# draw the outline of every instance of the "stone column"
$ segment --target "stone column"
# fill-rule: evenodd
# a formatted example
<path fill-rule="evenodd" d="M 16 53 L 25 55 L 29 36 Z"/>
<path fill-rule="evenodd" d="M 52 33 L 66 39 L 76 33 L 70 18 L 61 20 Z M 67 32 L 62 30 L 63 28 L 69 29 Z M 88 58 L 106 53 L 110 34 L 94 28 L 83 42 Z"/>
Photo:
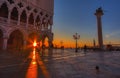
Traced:
<path fill-rule="evenodd" d="M 53 36 L 51 32 L 49 36 L 49 42 L 48 40 L 49 46 L 49 48 L 52 48 L 53 46 L 53 42 L 52 44 L 53 40 Z"/>
<path fill-rule="evenodd" d="M 42 31 L 43 29 L 43 25 L 42 16 L 40 19 L 40 27 Z"/>
<path fill-rule="evenodd" d="M 42 48 L 43 50 L 45 46 L 44 43 L 44 37 L 42 40 Z"/>
<path fill-rule="evenodd" d="M 49 44 L 49 48 L 52 48 L 53 46 L 52 40 L 49 40 L 48 42 Z"/>
<path fill-rule="evenodd" d="M 27 28 L 28 28 L 29 18 L 29 16 L 27 16 L 26 27 Z"/>
<path fill-rule="evenodd" d="M 34 27 L 35 29 L 37 24 L 34 17 Z"/>
<path fill-rule="evenodd" d="M 46 24 L 46 28 L 48 31 L 48 28 L 49 24 L 47 22 Z"/>
<path fill-rule="evenodd" d="M 41 27 L 41 29 L 44 30 L 44 24 L 42 22 Z"/>
<path fill-rule="evenodd" d="M 45 21 L 44 28 L 45 31 L 47 29 L 47 25 Z"/>
<path fill-rule="evenodd" d="M 98 44 L 100 49 L 103 49 L 103 42 L 102 29 L 102 20 L 101 19 L 102 15 L 104 15 L 102 8 L 101 7 L 97 9 L 95 13 L 97 20 L 98 33 Z"/>
<path fill-rule="evenodd" d="M 8 14 L 8 21 L 6 22 L 10 23 L 11 15 L 11 11 L 9 11 Z"/>
<path fill-rule="evenodd" d="M 52 25 L 50 25 L 50 32 L 52 32 Z"/>
<path fill-rule="evenodd" d="M 19 13 L 18 17 L 18 21 L 17 25 L 20 25 L 20 18 L 21 14 Z"/>
<path fill-rule="evenodd" d="M 9 38 L 5 37 L 3 39 L 3 50 L 6 50 L 7 48 L 7 43 L 8 39 Z"/>

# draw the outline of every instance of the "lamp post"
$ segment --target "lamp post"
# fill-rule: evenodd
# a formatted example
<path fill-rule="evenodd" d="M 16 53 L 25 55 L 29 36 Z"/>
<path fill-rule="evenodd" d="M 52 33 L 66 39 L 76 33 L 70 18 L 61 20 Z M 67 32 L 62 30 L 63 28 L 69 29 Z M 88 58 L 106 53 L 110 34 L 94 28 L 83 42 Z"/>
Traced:
<path fill-rule="evenodd" d="M 75 35 L 73 35 L 73 37 L 76 41 L 76 47 L 75 52 L 78 52 L 77 43 L 77 41 L 80 37 L 81 36 L 77 34 L 79 33 L 75 33 Z"/>

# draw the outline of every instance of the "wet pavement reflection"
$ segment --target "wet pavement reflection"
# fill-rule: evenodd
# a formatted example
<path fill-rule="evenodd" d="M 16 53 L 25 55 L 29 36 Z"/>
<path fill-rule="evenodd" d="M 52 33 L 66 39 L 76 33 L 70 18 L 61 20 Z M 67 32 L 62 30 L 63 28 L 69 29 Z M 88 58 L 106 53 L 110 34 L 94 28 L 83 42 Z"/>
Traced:
<path fill-rule="evenodd" d="M 38 73 L 37 70 L 38 68 L 36 58 L 36 51 L 34 47 L 33 52 L 32 51 L 30 55 L 32 58 L 32 60 L 29 66 L 27 71 L 26 76 L 25 78 L 39 78 L 37 77 Z"/>
<path fill-rule="evenodd" d="M 0 67 L 0 78 L 120 78 L 120 73 L 119 75 L 120 69 L 120 52 L 94 52 L 90 51 L 86 52 L 86 53 L 82 51 L 78 51 L 77 53 L 72 49 L 67 49 L 63 50 L 59 49 L 45 49 L 38 51 L 34 48 L 30 53 L 28 57 L 27 57 L 25 61 L 18 63 L 17 61 L 19 60 L 16 58 L 10 58 L 14 61 L 9 61 L 10 59 L 4 59 L 2 60 L 7 62 L 6 63 L 12 62 L 11 63 L 10 65 L 4 64 L 2 66 L 2 62 L 1 60 Z M 22 58 L 21 56 L 20 58 Z"/>
<path fill-rule="evenodd" d="M 38 75 L 39 77 L 38 73 L 41 73 L 42 74 L 44 78 L 50 78 L 50 76 L 46 68 L 46 67 L 43 62 L 40 56 L 36 50 L 36 47 L 35 49 L 34 47 L 33 52 L 31 52 L 30 57 L 32 57 L 32 60 L 29 66 L 27 71 L 26 76 L 25 78 L 39 78 Z M 39 70 L 40 68 L 40 72 Z"/>

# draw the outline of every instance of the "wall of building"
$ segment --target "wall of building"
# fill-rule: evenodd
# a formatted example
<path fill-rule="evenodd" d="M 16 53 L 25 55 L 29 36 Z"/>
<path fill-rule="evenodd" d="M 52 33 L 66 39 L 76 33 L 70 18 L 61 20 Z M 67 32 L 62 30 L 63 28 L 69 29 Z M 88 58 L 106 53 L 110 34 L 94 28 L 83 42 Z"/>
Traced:
<path fill-rule="evenodd" d="M 0 42 L 1 46 L 0 44 L 0 50 L 1 48 L 5 50 L 5 48 L 6 50 L 9 44 L 7 43 L 14 44 L 12 43 L 11 42 L 11 36 L 12 36 L 16 37 L 16 32 L 12 35 L 11 35 L 14 31 L 21 32 L 23 35 L 22 40 L 20 44 L 26 45 L 26 43 L 29 37 L 29 34 L 34 33 L 38 34 L 39 36 L 39 38 L 43 37 L 44 35 L 48 37 L 49 38 L 49 42 L 48 40 L 50 46 L 52 45 L 53 37 L 52 29 L 53 19 L 53 10 L 49 9 L 51 8 L 53 9 L 52 7 L 48 7 L 50 6 L 52 2 L 49 1 L 51 0 L 0 0 L 0 32 L 1 30 L 0 35 L 3 35 L 1 36 L 0 36 L 0 40 L 3 42 Z M 43 43 L 44 43 L 44 38 L 41 39 Z M 17 38 L 15 39 L 18 40 Z M 36 39 L 39 40 L 40 40 L 40 39 Z M 37 2 L 38 1 L 40 2 Z"/>
<path fill-rule="evenodd" d="M 42 9 L 46 10 L 48 12 L 53 13 L 54 9 L 53 11 L 54 7 L 54 0 L 27 0 L 28 3 L 29 1 L 30 5 L 31 3 L 36 6 L 40 7 Z M 26 1 L 26 0 L 25 0 L 25 1 Z"/>

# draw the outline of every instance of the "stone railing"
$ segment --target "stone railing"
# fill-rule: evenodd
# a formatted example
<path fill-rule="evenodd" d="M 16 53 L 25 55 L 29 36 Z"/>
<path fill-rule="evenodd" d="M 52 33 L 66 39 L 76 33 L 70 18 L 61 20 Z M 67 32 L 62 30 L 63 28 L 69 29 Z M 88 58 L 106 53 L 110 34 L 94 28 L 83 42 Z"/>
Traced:
<path fill-rule="evenodd" d="M 27 28 L 26 27 L 26 23 L 22 22 L 20 22 L 20 26 Z"/>
<path fill-rule="evenodd" d="M 35 30 L 37 29 L 33 26 L 35 25 L 30 24 L 28 24 L 28 30 Z"/>
<path fill-rule="evenodd" d="M 0 22 L 5 23 L 7 23 L 8 18 L 7 20 L 7 18 L 0 17 Z"/>
<path fill-rule="evenodd" d="M 45 32 L 51 32 L 51 30 L 49 29 L 43 29 L 40 31 Z"/>
<path fill-rule="evenodd" d="M 16 26 L 20 27 L 24 29 L 26 29 L 26 26 L 27 24 L 23 22 L 20 22 L 20 25 L 17 25 L 18 21 L 14 20 L 11 19 L 9 25 L 7 21 L 9 19 L 2 17 L 0 17 L 0 21 L 1 25 L 4 25 L 12 27 L 16 27 Z M 41 29 L 37 29 L 34 25 L 30 24 L 28 24 L 27 29 L 30 30 L 39 30 Z"/>
<path fill-rule="evenodd" d="M 10 22 L 10 25 L 17 25 L 17 21 L 16 20 L 12 20 L 11 18 Z"/>

